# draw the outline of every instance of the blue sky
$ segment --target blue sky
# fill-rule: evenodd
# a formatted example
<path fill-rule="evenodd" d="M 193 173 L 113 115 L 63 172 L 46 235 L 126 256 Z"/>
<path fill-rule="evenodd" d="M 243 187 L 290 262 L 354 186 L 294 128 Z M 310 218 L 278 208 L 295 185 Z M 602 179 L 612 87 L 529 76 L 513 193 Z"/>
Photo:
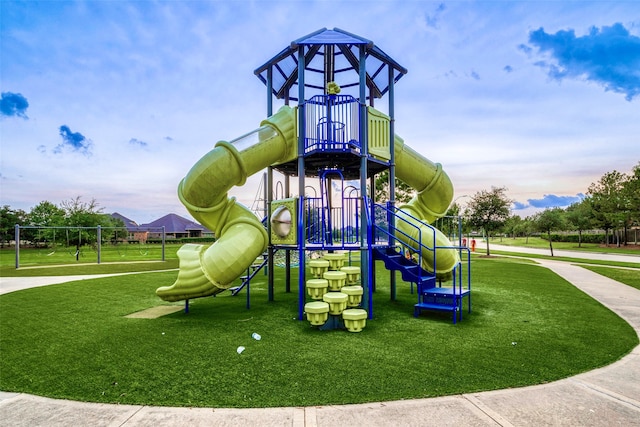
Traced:
<path fill-rule="evenodd" d="M 76 197 L 95 198 L 106 212 L 118 212 L 138 222 L 148 222 L 170 212 L 187 215 L 176 195 L 177 184 L 191 166 L 219 140 L 230 140 L 257 127 L 266 113 L 266 89 L 252 71 L 296 39 L 324 27 L 337 27 L 369 39 L 409 70 L 396 86 L 396 131 L 411 147 L 433 161 L 441 163 L 454 182 L 456 197 L 503 185 L 514 201 L 514 212 L 526 215 L 549 206 L 564 206 L 581 198 L 590 184 L 612 169 L 627 173 L 640 161 L 640 1 L 469 1 L 437 2 L 415 1 L 78 1 L 1 1 L 0 204 L 27 211 L 44 199 L 56 203 Z M 231 193 L 250 206 L 257 191 L 256 178 Z"/>

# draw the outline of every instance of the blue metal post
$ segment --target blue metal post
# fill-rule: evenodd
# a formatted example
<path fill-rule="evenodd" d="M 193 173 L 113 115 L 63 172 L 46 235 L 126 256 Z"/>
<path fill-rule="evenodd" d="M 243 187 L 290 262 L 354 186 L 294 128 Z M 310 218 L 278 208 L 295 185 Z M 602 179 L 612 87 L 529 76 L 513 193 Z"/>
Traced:
<path fill-rule="evenodd" d="M 274 301 L 274 284 L 275 280 L 274 263 L 274 258 L 275 250 L 270 242 L 266 253 L 268 257 L 267 262 L 268 288 L 268 301 Z M 267 229 L 270 240 L 271 232 L 271 225 L 269 220 L 272 197 L 273 170 L 269 166 L 268 171 L 266 187 L 267 195 L 266 199 L 267 206 L 266 210 L 267 222 Z M 273 67 L 271 64 L 267 70 L 267 116 L 271 116 L 273 113 Z"/>
<path fill-rule="evenodd" d="M 266 223 L 269 240 L 271 239 L 271 232 L 272 228 L 270 220 L 270 211 L 272 203 L 273 185 L 273 171 L 272 167 L 268 167 L 267 173 L 265 176 L 266 182 L 264 183 L 265 191 L 264 196 L 266 205 L 265 210 L 265 216 L 267 219 Z M 270 241 L 269 242 L 267 253 L 267 268 L 266 272 L 268 277 L 268 301 L 274 301 L 274 288 L 275 284 L 274 257 L 276 251 Z"/>
<path fill-rule="evenodd" d="M 388 109 L 390 120 L 390 162 L 389 175 L 390 203 L 390 209 L 393 211 L 395 207 L 395 121 L 394 98 L 394 84 L 393 67 L 388 64 L 388 88 L 389 104 Z M 394 270 L 390 270 L 390 296 L 391 300 L 396 300 L 396 275 Z M 395 215 L 391 215 L 389 226 L 390 230 L 395 234 Z M 389 241 L 390 245 L 395 245 L 395 240 L 392 234 Z"/>
<path fill-rule="evenodd" d="M 246 308 L 249 309 L 250 309 L 250 279 L 249 279 L 246 286 L 247 287 L 246 292 Z"/>
<path fill-rule="evenodd" d="M 285 252 L 285 292 L 290 294 L 291 290 L 291 252 L 288 248 Z M 287 198 L 291 197 L 290 190 L 290 178 L 287 174 L 284 178 L 284 197 Z"/>
<path fill-rule="evenodd" d="M 305 63 L 304 46 L 299 44 L 298 49 L 298 149 L 298 153 L 297 166 L 299 194 L 298 214 L 297 243 L 299 255 L 299 272 L 298 276 L 299 298 L 299 303 L 298 320 L 303 320 L 305 300 L 305 267 L 305 228 L 304 205 L 305 173 L 305 161 L 304 156 L 306 131 L 305 112 L 305 84 L 304 77 L 306 64 Z"/>
<path fill-rule="evenodd" d="M 361 224 L 361 281 L 365 290 L 363 294 L 363 306 L 367 306 L 368 316 L 371 320 L 373 316 L 372 289 L 372 272 L 370 231 L 369 224 L 363 219 L 367 217 L 365 210 L 369 208 L 365 202 L 367 199 L 367 181 L 368 175 L 367 171 L 368 161 L 368 143 L 367 120 L 366 89 L 366 52 L 365 45 L 359 45 L 359 124 L 361 153 L 360 162 L 360 190 L 362 199 L 361 216 L 363 220 Z"/>
<path fill-rule="evenodd" d="M 272 96 L 273 98 L 272 73 L 273 67 L 271 64 L 267 70 L 267 85 L 266 83 L 267 91 L 267 115 L 268 117 L 272 115 L 273 113 L 273 103 Z"/>

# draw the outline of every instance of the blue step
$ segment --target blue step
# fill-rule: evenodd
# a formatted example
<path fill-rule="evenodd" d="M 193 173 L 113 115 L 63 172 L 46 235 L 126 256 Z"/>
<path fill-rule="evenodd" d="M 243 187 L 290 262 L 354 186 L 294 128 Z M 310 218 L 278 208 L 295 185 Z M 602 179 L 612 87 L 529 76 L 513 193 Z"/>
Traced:
<path fill-rule="evenodd" d="M 413 305 L 417 309 L 433 310 L 446 311 L 457 311 L 458 307 L 454 305 L 445 305 L 429 303 L 421 303 L 423 302 Z"/>
<path fill-rule="evenodd" d="M 432 287 L 424 289 L 426 288 L 419 289 L 419 293 L 426 296 L 443 297 L 461 297 L 465 296 L 469 294 L 469 289 L 457 289 L 449 287 Z"/>
<path fill-rule="evenodd" d="M 456 324 L 459 316 L 461 319 L 461 310 L 458 304 L 443 304 L 424 302 L 420 302 L 414 305 L 414 317 L 418 317 L 421 313 L 422 310 L 443 311 L 447 311 L 452 313 L 453 324 Z"/>
<path fill-rule="evenodd" d="M 247 286 L 250 282 L 253 277 L 258 274 L 259 271 L 267 265 L 268 259 L 265 254 L 263 261 L 258 264 L 253 264 L 248 268 L 247 273 L 249 274 L 240 277 L 241 281 L 242 281 L 241 285 L 235 287 L 229 288 L 233 296 L 235 296 Z"/>
<path fill-rule="evenodd" d="M 462 303 L 463 297 L 470 295 L 469 291 L 464 289 L 462 290 L 449 287 L 434 287 L 424 289 L 420 292 L 419 301 L 414 307 L 414 316 L 418 317 L 422 310 L 426 310 L 449 311 L 453 313 L 453 323 L 455 324 L 458 318 L 462 316 Z"/>
<path fill-rule="evenodd" d="M 374 252 L 375 258 L 383 261 L 387 269 L 400 272 L 403 280 L 407 282 L 417 283 L 419 285 L 428 285 L 432 286 L 435 285 L 435 276 L 423 269 L 416 263 L 412 260 L 407 258 L 403 255 L 395 251 L 395 249 L 390 247 L 385 247 L 383 248 L 376 248 Z"/>
<path fill-rule="evenodd" d="M 418 303 L 414 305 L 414 316 L 418 317 L 422 310 L 447 311 L 453 313 L 453 323 L 455 324 L 459 317 L 462 318 L 462 311 L 461 309 L 463 297 L 470 295 L 469 289 L 462 289 L 458 287 L 444 287 L 436 286 L 436 279 L 435 274 L 428 272 L 411 259 L 407 258 L 391 247 L 379 247 L 374 249 L 374 255 L 375 259 L 384 261 L 385 267 L 390 270 L 399 271 L 404 281 L 409 282 L 416 283 L 418 288 Z"/>

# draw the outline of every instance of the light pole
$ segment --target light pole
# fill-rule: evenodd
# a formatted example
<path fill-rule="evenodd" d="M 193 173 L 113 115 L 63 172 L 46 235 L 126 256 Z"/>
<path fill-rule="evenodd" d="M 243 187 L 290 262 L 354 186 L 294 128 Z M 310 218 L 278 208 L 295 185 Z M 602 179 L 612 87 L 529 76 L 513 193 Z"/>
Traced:
<path fill-rule="evenodd" d="M 466 195 L 461 195 L 455 198 L 450 206 L 454 206 L 458 207 L 457 217 L 458 221 L 458 241 L 459 239 L 458 245 L 461 246 L 465 246 L 467 245 L 463 245 L 463 239 L 462 235 L 463 229 L 463 216 L 461 211 L 461 207 L 458 206 L 456 202 L 462 198 L 469 197 L 471 196 L 464 194 Z"/>
<path fill-rule="evenodd" d="M 457 203 L 456 202 L 456 201 L 462 198 L 469 197 L 471 196 L 468 195 L 461 195 L 457 197 L 453 200 L 452 205 Z"/>

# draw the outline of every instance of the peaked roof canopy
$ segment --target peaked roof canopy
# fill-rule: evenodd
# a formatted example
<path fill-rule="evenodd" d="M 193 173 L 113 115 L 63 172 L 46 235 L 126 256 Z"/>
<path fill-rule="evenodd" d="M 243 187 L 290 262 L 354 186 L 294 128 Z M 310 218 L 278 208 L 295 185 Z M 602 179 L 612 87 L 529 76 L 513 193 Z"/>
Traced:
<path fill-rule="evenodd" d="M 365 53 L 366 85 L 369 91 L 368 97 L 380 98 L 388 91 L 390 82 L 389 73 L 391 69 L 393 82 L 397 82 L 408 71 L 386 54 L 371 41 L 337 28 L 330 30 L 324 28 L 294 41 L 270 60 L 256 69 L 254 73 L 263 83 L 268 84 L 268 72 L 272 68 L 272 92 L 278 99 L 287 98 L 297 100 L 298 90 L 291 93 L 291 89 L 298 86 L 298 48 L 303 47 L 305 62 L 305 87 L 324 93 L 327 82 L 335 81 L 343 90 L 356 87 L 356 96 L 359 83 L 359 71 L 360 67 L 359 48 L 364 45 Z"/>

